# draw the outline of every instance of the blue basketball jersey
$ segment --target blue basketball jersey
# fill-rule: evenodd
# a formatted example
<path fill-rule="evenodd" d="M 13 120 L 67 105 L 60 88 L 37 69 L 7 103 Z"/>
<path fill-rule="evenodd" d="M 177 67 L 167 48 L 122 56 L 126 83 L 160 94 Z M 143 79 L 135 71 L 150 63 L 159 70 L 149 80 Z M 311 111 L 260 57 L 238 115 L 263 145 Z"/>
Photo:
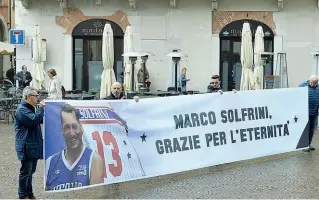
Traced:
<path fill-rule="evenodd" d="M 89 185 L 90 181 L 90 173 L 92 158 L 94 153 L 90 148 L 84 147 L 78 159 L 71 165 L 68 162 L 65 157 L 65 148 L 63 151 L 49 157 L 46 162 L 46 190 L 62 190 L 75 188 Z"/>

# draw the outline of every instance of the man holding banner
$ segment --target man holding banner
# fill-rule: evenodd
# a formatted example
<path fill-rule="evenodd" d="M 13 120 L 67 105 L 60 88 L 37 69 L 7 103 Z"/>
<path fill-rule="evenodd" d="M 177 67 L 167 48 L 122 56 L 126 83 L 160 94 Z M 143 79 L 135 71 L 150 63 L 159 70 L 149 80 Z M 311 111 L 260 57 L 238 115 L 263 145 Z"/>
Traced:
<path fill-rule="evenodd" d="M 104 182 L 103 173 L 103 162 L 100 156 L 93 150 L 83 145 L 82 136 L 84 131 L 79 119 L 80 115 L 75 108 L 68 104 L 64 104 L 61 108 L 60 114 L 61 116 L 62 133 L 67 147 L 60 152 L 49 157 L 46 162 L 46 190 L 61 190 L 75 188 Z"/>
<path fill-rule="evenodd" d="M 38 102 L 38 93 L 36 88 L 28 86 L 26 86 L 23 91 L 23 98 L 21 102 L 16 111 L 15 130 L 15 147 L 17 154 L 18 159 L 21 161 L 21 165 L 19 177 L 19 190 L 18 188 L 19 199 L 36 199 L 33 193 L 32 184 L 32 175 L 36 172 L 37 163 L 39 159 L 43 159 L 43 141 L 41 128 L 41 124 L 43 119 L 45 104 L 42 100 L 39 104 L 39 108 L 35 108 Z"/>
<path fill-rule="evenodd" d="M 117 100 L 126 99 L 129 97 L 126 97 L 123 91 L 121 83 L 117 82 L 114 82 L 111 87 L 111 93 L 106 97 L 101 99 L 104 100 Z M 139 97 L 138 96 L 134 96 L 133 99 L 137 102 L 139 101 Z"/>
<path fill-rule="evenodd" d="M 311 146 L 312 140 L 317 122 L 318 117 L 319 99 L 319 93 L 318 80 L 318 76 L 316 75 L 312 75 L 309 80 L 304 82 L 299 85 L 299 87 L 308 87 L 308 98 L 309 118 L 309 148 L 303 151 L 308 152 L 315 150 L 315 148 Z"/>
<path fill-rule="evenodd" d="M 214 75 L 211 77 L 211 81 L 210 83 L 207 87 L 207 92 L 205 93 L 213 93 L 220 92 L 218 93 L 223 94 L 222 87 L 221 89 L 219 75 Z M 234 89 L 232 91 L 235 93 L 238 91 Z"/>

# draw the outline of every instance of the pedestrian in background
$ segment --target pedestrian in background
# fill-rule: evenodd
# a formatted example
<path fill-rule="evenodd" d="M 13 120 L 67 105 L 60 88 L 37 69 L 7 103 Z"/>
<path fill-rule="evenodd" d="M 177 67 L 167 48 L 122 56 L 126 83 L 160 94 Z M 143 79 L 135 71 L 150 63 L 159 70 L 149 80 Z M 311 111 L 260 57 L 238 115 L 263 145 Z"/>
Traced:
<path fill-rule="evenodd" d="M 18 191 L 19 199 L 36 199 L 33 193 L 32 184 L 32 176 L 36 170 L 38 160 L 43 158 L 43 141 L 41 128 L 41 124 L 43 120 L 44 111 L 45 103 L 41 101 L 38 108 L 36 108 L 38 101 L 38 93 L 36 88 L 30 86 L 26 86 L 23 91 L 23 98 L 16 111 L 15 130 L 15 147 L 17 154 L 18 159 L 21 161 L 21 165 L 19 177 Z"/>
<path fill-rule="evenodd" d="M 207 87 L 207 93 L 213 93 L 218 92 L 222 94 L 223 92 L 220 85 L 219 75 L 214 75 L 211 77 L 211 81 Z"/>
<path fill-rule="evenodd" d="M 223 94 L 222 87 L 221 89 L 220 82 L 221 84 L 219 75 L 214 75 L 211 77 L 211 81 L 207 87 L 207 92 L 205 93 L 213 93 L 220 92 L 218 93 Z M 236 89 L 232 89 L 232 90 L 235 94 L 237 91 Z"/>
<path fill-rule="evenodd" d="M 30 85 L 31 80 L 32 82 L 32 77 L 31 73 L 27 70 L 27 66 L 25 65 L 22 66 L 22 71 L 18 72 L 14 77 L 15 80 L 18 80 L 19 86 L 21 88 L 23 88 Z"/>
<path fill-rule="evenodd" d="M 309 119 L 309 147 L 303 151 L 308 152 L 315 150 L 315 148 L 311 145 L 317 123 L 318 116 L 319 100 L 319 93 L 318 80 L 318 76 L 316 75 L 312 75 L 309 80 L 306 81 L 300 84 L 299 87 L 307 87 L 308 89 L 308 99 Z"/>
<path fill-rule="evenodd" d="M 181 88 L 181 92 L 184 94 L 187 94 L 187 82 L 191 80 L 186 77 L 187 69 L 186 67 L 183 67 L 181 71 L 181 73 L 179 77 L 178 86 L 179 87 Z"/>
<path fill-rule="evenodd" d="M 61 100 L 62 100 L 62 85 L 60 80 L 57 76 L 57 74 L 55 70 L 54 69 L 50 69 L 47 73 L 50 79 L 50 82 L 48 90 L 48 99 Z"/>

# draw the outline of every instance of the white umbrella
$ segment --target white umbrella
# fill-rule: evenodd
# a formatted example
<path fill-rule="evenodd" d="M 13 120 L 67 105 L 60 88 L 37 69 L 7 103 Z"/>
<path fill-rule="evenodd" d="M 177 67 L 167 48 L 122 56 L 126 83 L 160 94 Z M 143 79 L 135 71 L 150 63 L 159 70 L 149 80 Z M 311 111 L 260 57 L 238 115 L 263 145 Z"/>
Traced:
<path fill-rule="evenodd" d="M 254 89 L 263 89 L 263 78 L 264 74 L 263 63 L 261 57 L 261 53 L 264 52 L 264 37 L 263 28 L 260 26 L 258 26 L 255 34 L 254 53 Z"/>
<path fill-rule="evenodd" d="M 101 79 L 100 98 L 103 98 L 110 94 L 111 90 L 111 87 L 112 83 L 116 82 L 116 80 L 113 68 L 114 62 L 114 51 L 113 32 L 110 24 L 106 23 L 104 29 L 103 33 L 102 46 L 102 57 L 104 69 L 102 73 Z"/>
<path fill-rule="evenodd" d="M 125 91 L 126 91 L 130 90 L 131 84 L 131 79 L 132 65 L 130 59 L 129 61 L 129 57 L 125 56 L 124 59 L 124 64 L 125 68 L 124 73 L 124 87 Z M 131 26 L 127 26 L 124 37 L 124 54 L 131 52 L 134 52 L 133 41 L 133 31 Z M 136 70 L 134 70 L 136 75 L 137 76 Z M 135 81 L 137 79 L 136 77 Z"/>
<path fill-rule="evenodd" d="M 32 85 L 36 88 L 38 89 L 42 89 L 43 82 L 45 77 L 45 72 L 43 68 L 42 55 L 42 41 L 40 33 L 40 29 L 38 25 L 36 25 L 33 30 L 33 73 L 32 75 L 33 77 Z"/>
<path fill-rule="evenodd" d="M 240 90 L 250 90 L 252 89 L 253 81 L 253 73 L 252 69 L 253 61 L 253 52 L 252 39 L 252 35 L 249 23 L 245 23 L 243 24 L 242 35 L 241 52 L 241 56 L 242 72 Z"/>

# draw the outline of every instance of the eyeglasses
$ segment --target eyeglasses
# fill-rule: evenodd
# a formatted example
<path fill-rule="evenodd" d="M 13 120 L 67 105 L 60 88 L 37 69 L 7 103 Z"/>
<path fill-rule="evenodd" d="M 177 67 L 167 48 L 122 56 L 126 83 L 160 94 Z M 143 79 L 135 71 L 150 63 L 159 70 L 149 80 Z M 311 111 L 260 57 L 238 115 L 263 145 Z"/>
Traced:
<path fill-rule="evenodd" d="M 28 95 L 30 96 L 39 97 L 39 95 Z"/>
<path fill-rule="evenodd" d="M 220 83 L 218 82 L 212 82 L 213 85 L 218 85 Z"/>

